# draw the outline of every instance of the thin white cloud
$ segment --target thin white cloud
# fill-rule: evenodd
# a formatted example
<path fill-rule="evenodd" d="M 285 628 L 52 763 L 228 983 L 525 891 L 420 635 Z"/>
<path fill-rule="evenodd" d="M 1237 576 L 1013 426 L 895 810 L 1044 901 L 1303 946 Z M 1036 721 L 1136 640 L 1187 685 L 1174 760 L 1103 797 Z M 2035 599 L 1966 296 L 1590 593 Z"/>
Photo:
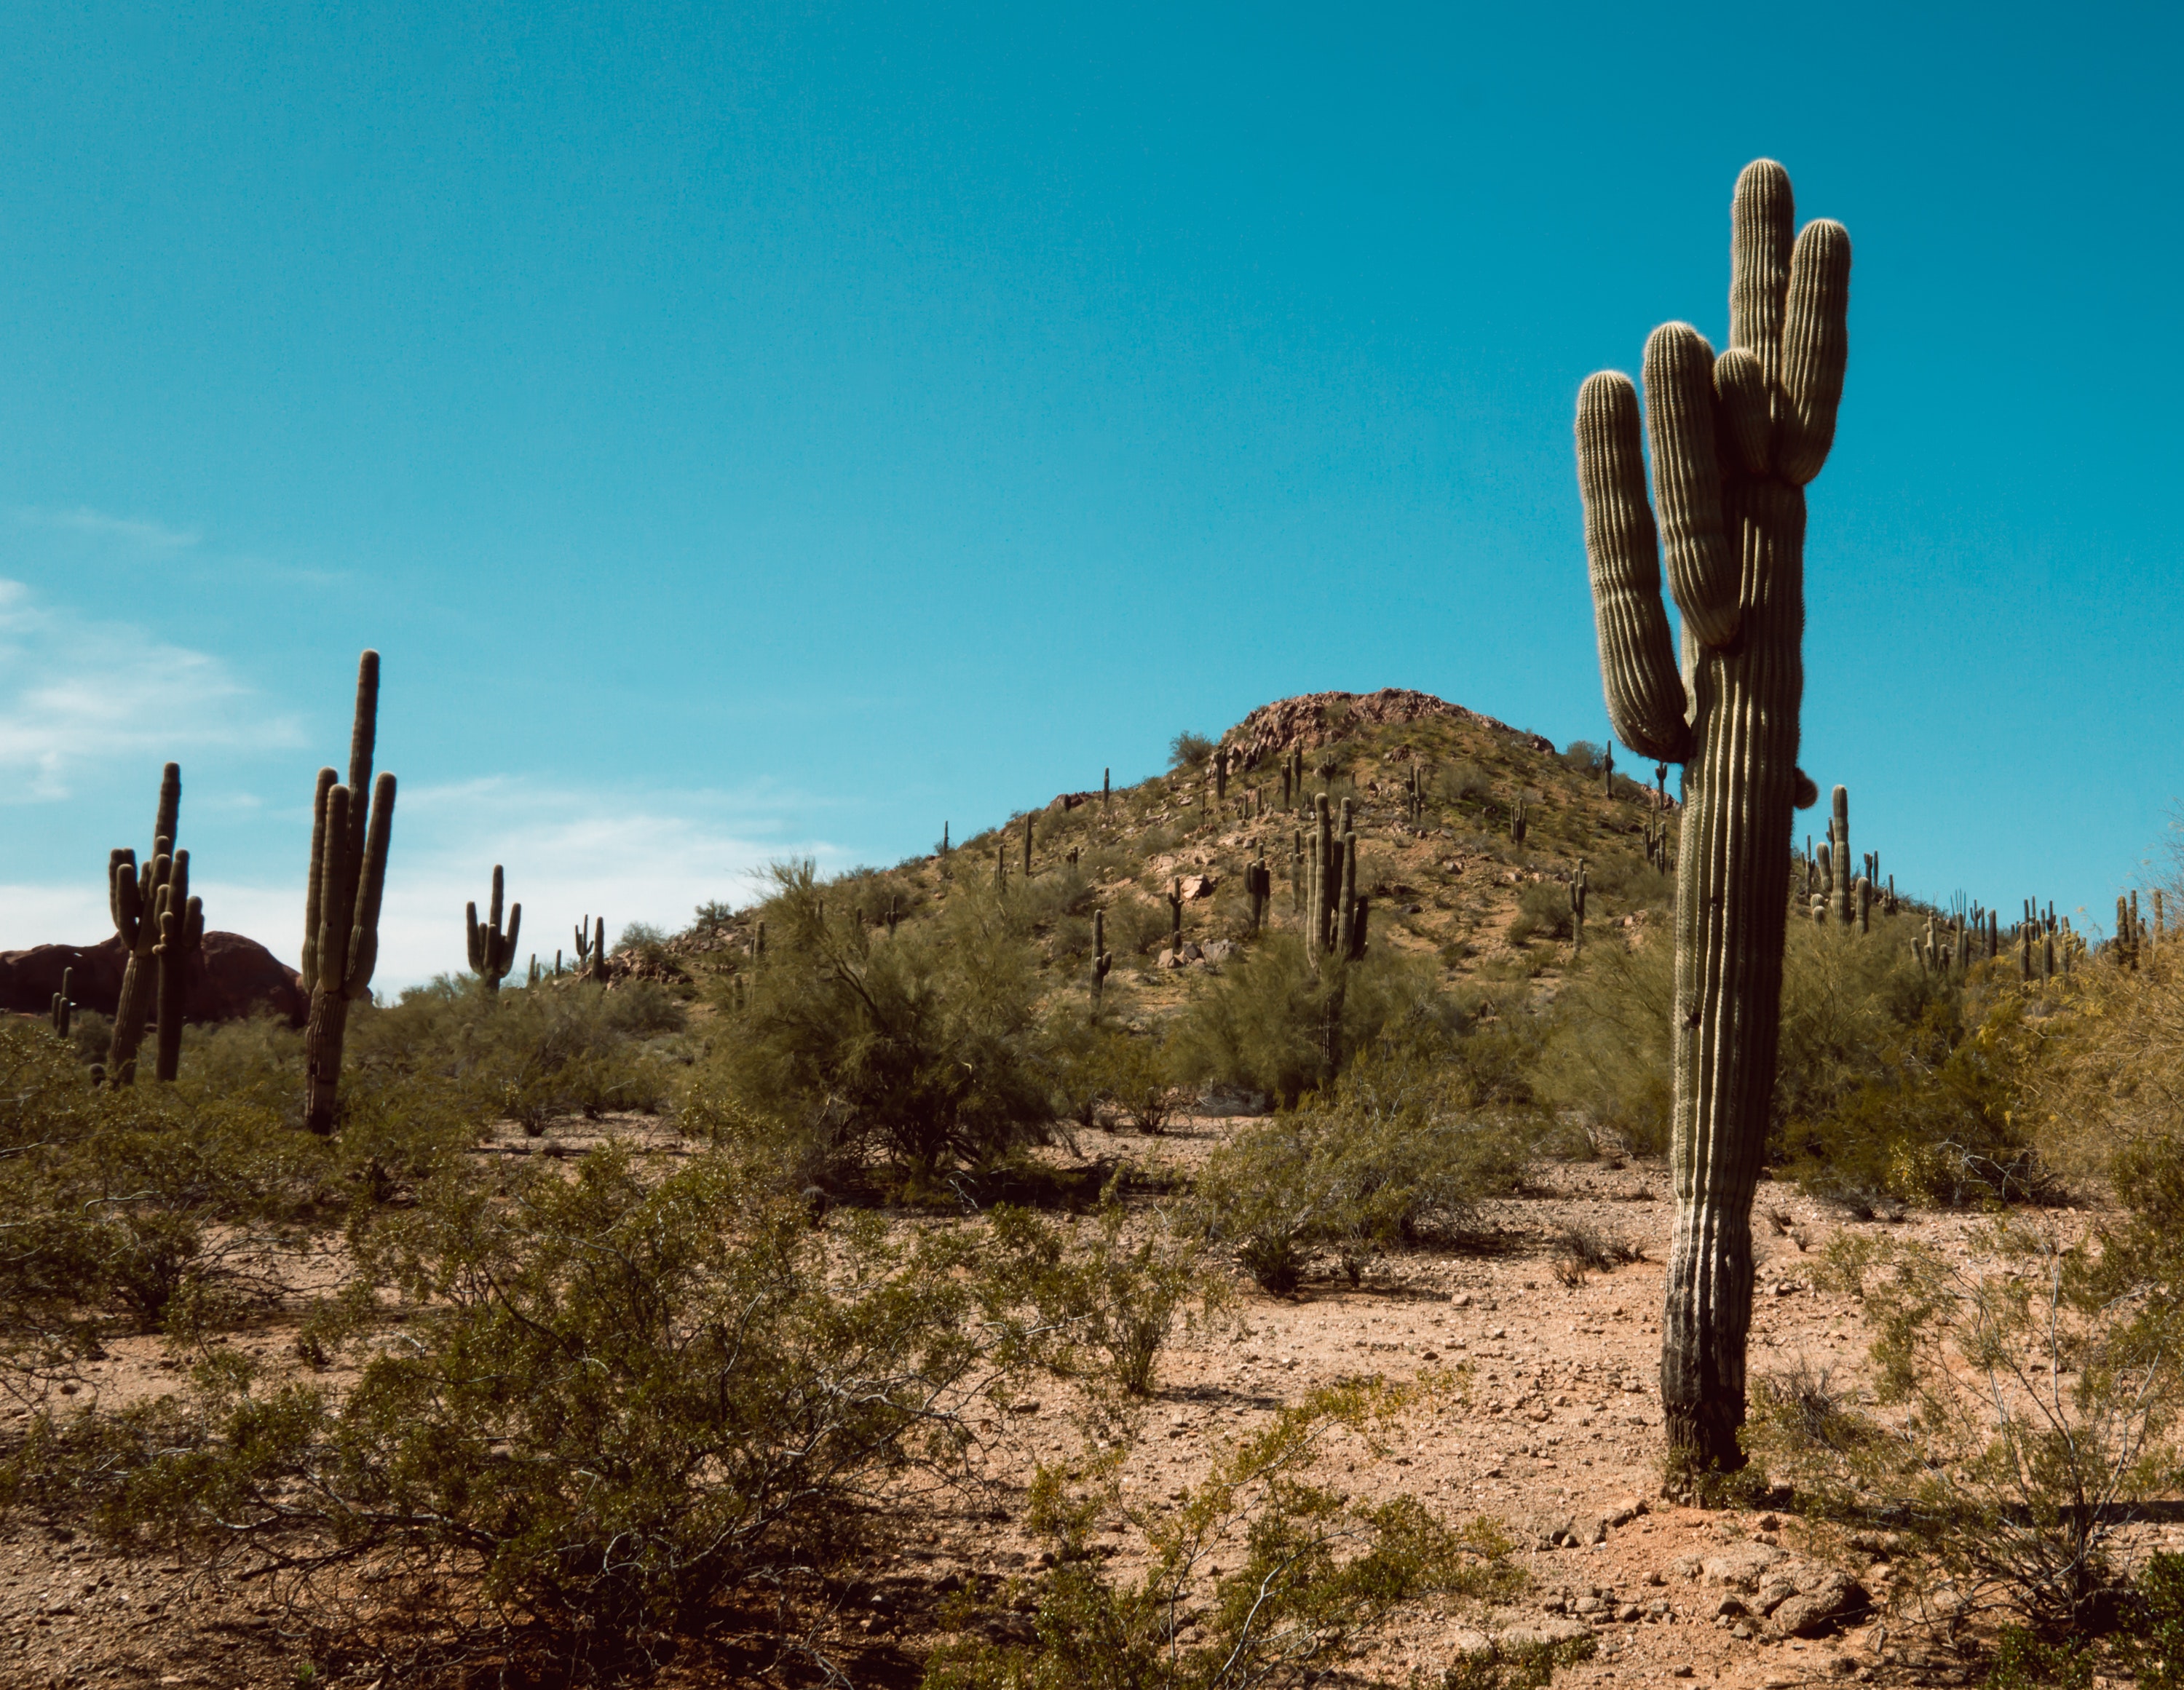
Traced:
<path fill-rule="evenodd" d="M 549 967 L 557 948 L 572 955 L 575 923 L 604 915 L 611 941 L 633 921 L 678 931 L 704 901 L 750 902 L 766 864 L 787 856 L 812 856 L 824 870 L 838 870 L 855 859 L 831 842 L 792 839 L 783 821 L 783 798 L 690 791 L 616 796 L 563 791 L 519 780 L 496 779 L 398 791 L 374 990 L 385 994 L 466 966 L 460 926 L 465 901 L 486 902 L 493 864 L 504 865 L 509 898 L 524 906 L 518 966 L 534 953 Z M 305 867 L 299 856 L 293 879 L 263 883 L 195 878 L 210 927 L 251 936 L 292 967 L 299 953 Z M 98 887 L 79 884 L 0 886 L 0 950 L 42 942 L 98 943 L 111 929 Z"/>
<path fill-rule="evenodd" d="M 25 506 L 14 512 L 18 520 L 27 525 L 115 540 L 147 551 L 166 552 L 197 546 L 203 536 L 198 530 L 177 530 L 153 520 L 118 517 L 85 506 L 60 511 Z"/>
<path fill-rule="evenodd" d="M 262 701 L 215 657 L 156 640 L 136 625 L 86 620 L 67 609 L 41 605 L 25 584 L 0 577 L 0 803 L 23 798 L 47 801 L 70 797 L 71 776 L 82 766 L 154 749 L 170 756 L 210 746 L 270 748 L 300 743 L 300 731 L 293 717 L 266 714 Z"/>

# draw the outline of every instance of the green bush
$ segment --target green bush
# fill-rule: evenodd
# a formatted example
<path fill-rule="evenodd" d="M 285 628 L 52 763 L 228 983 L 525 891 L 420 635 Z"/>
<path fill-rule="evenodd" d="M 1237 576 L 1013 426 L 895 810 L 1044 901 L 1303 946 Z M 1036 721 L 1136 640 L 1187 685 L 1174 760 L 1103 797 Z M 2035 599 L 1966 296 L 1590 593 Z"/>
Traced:
<path fill-rule="evenodd" d="M 1527 884 L 1519 892 L 1518 911 L 1507 932 L 1512 943 L 1523 943 L 1535 938 L 1559 940 L 1570 937 L 1574 919 L 1570 903 L 1570 887 L 1565 883 L 1552 880 Z"/>
<path fill-rule="evenodd" d="M 359 1240 L 365 1269 L 404 1303 L 400 1343 L 385 1344 L 365 1298 L 345 1353 L 359 1370 L 348 1388 L 294 1381 L 261 1388 L 247 1358 L 226 1354 L 199 1370 L 192 1391 L 108 1417 L 48 1424 L 40 1465 L 14 1470 L 17 1491 L 74 1503 L 116 1547 L 165 1543 L 249 1566 L 326 1570 L 366 1560 L 412 1580 L 413 1598 L 449 1582 L 448 1610 L 473 1625 L 480 1609 L 544 1628 L 565 1667 L 606 1665 L 661 1633 L 694 1626 L 728 1600 L 855 1548 L 869 1520 L 855 1503 L 889 1476 L 914 1466 L 957 1473 L 974 1432 L 963 1411 L 997 1381 L 998 1338 L 974 1317 L 981 1293 L 962 1246 L 932 1232 L 892 1240 L 877 1216 L 838 1214 L 823 1230 L 726 1152 L 658 1170 L 607 1148 L 577 1161 L 515 1171 L 503 1198 L 477 1180 L 437 1181 L 415 1210 L 387 1215 Z"/>
<path fill-rule="evenodd" d="M 1176 1056 L 1180 1076 L 1268 1093 L 1289 1108 L 1308 1092 L 1330 1085 L 1352 1055 L 1383 1042 L 1443 1052 L 1459 1043 L 1468 1017 L 1462 1003 L 1440 991 L 1429 964 L 1378 950 L 1355 965 L 1327 959 L 1315 970 L 1297 934 L 1279 930 L 1263 936 L 1244 955 L 1223 965 L 1222 975 L 1198 984 L 1176 1024 Z"/>
<path fill-rule="evenodd" d="M 937 1650 L 922 1682 L 928 1690 L 1219 1690 L 1312 1680 L 1343 1663 L 1393 1609 L 1428 1594 L 1504 1599 L 1524 1585 L 1507 1539 L 1485 1518 L 1452 1528 L 1410 1496 L 1368 1509 L 1309 1480 L 1329 1429 L 1346 1426 L 1379 1450 L 1377 1435 L 1407 1398 L 1376 1385 L 1321 1389 L 1218 1457 L 1212 1475 L 1177 1502 L 1134 1512 L 1117 1494 L 1112 1461 L 1072 1476 L 1043 1467 L 1034 1485 L 1030 1521 L 1052 1543 L 1057 1565 L 1042 1587 L 1031 1643 L 961 1641 Z M 1145 1533 L 1150 1564 L 1130 1583 L 1112 1579 L 1085 1541 L 1098 1515 L 1118 1509 Z M 975 1621 L 976 1604 L 966 1604 L 957 1618 Z"/>
<path fill-rule="evenodd" d="M 1212 741 L 1196 732 L 1184 731 L 1173 737 L 1169 746 L 1169 765 L 1172 771 L 1182 772 L 1196 769 L 1206 762 L 1215 748 Z"/>
<path fill-rule="evenodd" d="M 1279 1295 L 1295 1289 L 1316 1250 L 1329 1249 L 1353 1284 L 1375 1254 L 1397 1245 L 1431 1241 L 1457 1245 L 1479 1230 L 1479 1204 L 1519 1189 L 1532 1156 L 1529 1121 L 1475 1114 L 1457 1074 L 1418 1057 L 1390 1053 L 1360 1064 L 1319 1107 L 1284 1115 L 1234 1137 L 1208 1158 L 1195 1194 L 1207 1236 L 1234 1251 L 1239 1264 L 1264 1289 Z"/>
<path fill-rule="evenodd" d="M 1054 1118 L 1053 1073 L 1040 1015 L 1034 954 L 1006 909 L 1007 895 L 960 885 L 938 917 L 888 934 L 842 918 L 808 862 L 776 868 L 766 965 L 756 972 L 748 1009 L 716 1042 L 714 1076 L 752 1113 L 777 1117 L 816 1147 L 813 1161 L 847 1174 L 876 1154 L 922 1178 L 958 1164 L 981 1166 L 1043 1135 Z"/>
<path fill-rule="evenodd" d="M 2103 1287 L 2083 1244 L 2066 1244 L 2024 1223 L 2000 1222 L 1974 1239 L 1966 1262 L 1921 1245 L 1841 1235 L 1830 1248 L 1821 1279 L 1857 1298 L 1874 1330 L 1880 1416 L 1830 1402 L 1817 1418 L 1805 1393 L 1762 1393 L 1751 1431 L 1753 1447 L 1819 1510 L 1858 1519 L 1879 1515 L 1903 1534 L 1899 1589 L 1947 1593 L 1947 1613 L 1961 1625 L 1996 1607 L 2043 1643 L 2114 1629 L 2120 1603 L 2112 1551 L 2117 1531 L 2150 1498 L 2170 1495 L 2184 1473 L 2176 1437 L 2183 1394 L 2174 1319 L 2148 1322 L 2148 1298 Z"/>

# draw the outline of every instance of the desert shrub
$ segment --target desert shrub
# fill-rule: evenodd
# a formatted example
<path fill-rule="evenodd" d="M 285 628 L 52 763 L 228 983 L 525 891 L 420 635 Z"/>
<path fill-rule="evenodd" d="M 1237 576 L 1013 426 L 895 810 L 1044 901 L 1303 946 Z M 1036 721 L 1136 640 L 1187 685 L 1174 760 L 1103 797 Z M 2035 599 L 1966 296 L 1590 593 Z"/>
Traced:
<path fill-rule="evenodd" d="M 1119 959 L 1146 955 L 1165 945 L 1170 931 L 1170 916 L 1166 908 L 1154 900 L 1125 895 L 1115 900 L 1106 909 L 1106 935 L 1110 951 Z"/>
<path fill-rule="evenodd" d="M 1590 948 L 1581 967 L 1557 996 L 1539 1070 L 1542 1097 L 1558 1109 L 1574 1111 L 1640 1154 L 1664 1154 L 1670 1136 L 1673 1089 L 1670 1069 L 1673 940 L 1667 933 L 1647 932 L 1632 948 L 1612 943 Z"/>
<path fill-rule="evenodd" d="M 1169 767 L 1172 771 L 1179 772 L 1195 769 L 1205 763 L 1214 749 L 1214 742 L 1204 736 L 1190 731 L 1184 731 L 1173 737 L 1169 745 Z"/>
<path fill-rule="evenodd" d="M 1468 759 L 1460 759 L 1438 772 L 1432 781 L 1432 792 L 1445 804 L 1454 804 L 1489 796 L 1492 789 L 1490 779 L 1479 764 Z"/>
<path fill-rule="evenodd" d="M 1199 984 L 1176 1024 L 1176 1056 L 1180 1076 L 1268 1093 L 1290 1107 L 1307 1092 L 1331 1084 L 1353 1055 L 1383 1042 L 1444 1052 L 1459 1042 L 1468 1017 L 1462 1003 L 1440 991 L 1429 965 L 1379 950 L 1353 965 L 1327 959 L 1315 970 L 1297 934 L 1277 931 L 1262 937 L 1245 955 L 1224 965 L 1221 976 Z"/>
<path fill-rule="evenodd" d="M 1995 1615 L 2024 1626 L 2042 1643 L 2112 1629 L 2120 1608 L 2113 1551 L 2116 1533 L 2150 1498 L 2170 1494 L 2183 1472 L 2175 1442 L 2180 1377 L 2174 1329 L 2145 1324 L 2146 1298 L 2092 1290 L 2085 1250 L 2015 1222 L 1998 1224 L 1975 1239 L 1971 1260 L 1958 1262 L 1927 1246 L 1840 1237 L 1829 1250 L 1824 1279 L 1857 1298 L 1875 1330 L 1880 1415 L 1829 1408 L 1816 1434 L 1810 1405 L 1787 1391 L 1763 1394 L 1752 1429 L 1753 1445 L 1821 1509 L 1850 1516 L 1880 1514 L 1905 1537 L 1901 1588 L 1922 1594 L 1955 1627 Z"/>
<path fill-rule="evenodd" d="M 1557 1668 L 1591 1659 L 1598 1648 L 1596 1638 L 1588 1635 L 1560 1643 L 1497 1644 L 1488 1651 L 1468 1655 L 1445 1670 L 1436 1683 L 1436 1690 L 1546 1690 Z"/>
<path fill-rule="evenodd" d="M 1581 1223 L 1568 1223 L 1558 1228 L 1551 1247 L 1552 1270 L 1559 1281 L 1572 1287 L 1583 1283 L 1591 1272 L 1607 1272 L 1631 1262 L 1643 1259 L 1643 1250 L 1619 1236 L 1606 1233 Z"/>
<path fill-rule="evenodd" d="M 1561 760 L 1566 767 L 1581 775 L 1598 775 L 1604 769 L 1610 748 L 1584 740 L 1572 741 L 1561 755 Z"/>
<path fill-rule="evenodd" d="M 1529 1124 L 1476 1115 L 1465 1104 L 1459 1084 L 1436 1064 L 1390 1052 L 1362 1064 L 1318 1108 L 1283 1115 L 1234 1137 L 1210 1157 L 1196 1186 L 1201 1222 L 1210 1237 L 1234 1250 L 1239 1264 L 1262 1288 L 1279 1295 L 1295 1289 L 1314 1251 L 1329 1248 L 1353 1283 L 1374 1255 L 1392 1246 L 1429 1240 L 1455 1244 L 1479 1230 L 1481 1203 L 1518 1189 L 1531 1159 Z"/>
<path fill-rule="evenodd" d="M 0 1387 L 31 1392 L 98 1350 L 102 1335 L 125 1328 L 204 1327 L 270 1295 L 264 1253 L 280 1232 L 345 1197 L 343 1151 L 287 1127 L 277 1114 L 247 1101 L 194 1097 L 179 1087 L 95 1087 L 70 1049 L 35 1022 L 0 1022 Z"/>
<path fill-rule="evenodd" d="M 1224 1302 L 1225 1282 L 1206 1271 L 1206 1242 L 1172 1209 L 1154 1204 L 1133 1212 L 1110 1182 L 1093 1217 L 1056 1224 L 1028 1209 L 998 1204 L 989 1213 L 997 1256 L 995 1282 L 1004 1292 L 1004 1307 L 1029 1308 L 1040 1338 L 1031 1348 L 1045 1364 L 1066 1376 L 1084 1380 L 1095 1388 L 1142 1399 L 1151 1393 L 1158 1357 L 1179 1320 L 1193 1323 L 1217 1314 Z"/>
<path fill-rule="evenodd" d="M 1523 943 L 1535 938 L 1557 940 L 1568 937 L 1573 926 L 1569 886 L 1552 880 L 1527 884 L 1518 894 L 1518 911 L 1507 932 L 1512 943 Z"/>
<path fill-rule="evenodd" d="M 1141 1132 L 1156 1136 L 1162 1131 L 1180 1102 L 1176 1076 L 1176 1064 L 1169 1037 L 1162 1031 L 1133 1033 L 1108 1029 L 1100 1042 L 1099 1082 L 1101 1097 Z"/>
<path fill-rule="evenodd" d="M 1063 1690 L 1089 1684 L 1123 1690 L 1223 1690 L 1312 1679 L 1346 1659 L 1395 1607 L 1432 1593 L 1482 1599 L 1505 1598 L 1524 1586 L 1507 1539 L 1485 1518 L 1451 1527 L 1409 1496 L 1368 1509 L 1311 1481 L 1329 1432 L 1339 1426 L 1361 1437 L 1369 1447 L 1406 1398 L 1383 1387 L 1323 1388 L 1223 1454 L 1209 1478 L 1175 1502 L 1144 1510 L 1121 1501 L 1111 1461 L 1075 1476 L 1042 1467 L 1033 1486 L 1031 1523 L 1052 1543 L 1058 1565 L 1044 1584 L 1030 1643 L 960 1641 L 937 1650 L 923 1680 L 927 1690 Z M 1132 1582 L 1112 1578 L 1085 1541 L 1100 1513 L 1119 1510 L 1146 1535 L 1150 1562 Z M 958 1619 L 974 1621 L 977 1609 L 967 1604 Z"/>
<path fill-rule="evenodd" d="M 407 1304 L 402 1343 L 387 1347 L 370 1324 L 350 1335 L 354 1384 L 259 1384 L 246 1358 L 226 1356 L 200 1370 L 192 1393 L 50 1429 L 71 1456 L 31 1482 L 64 1493 L 114 1545 L 185 1544 L 206 1559 L 306 1573 L 366 1559 L 421 1601 L 441 1579 L 460 1585 L 465 1625 L 484 1612 L 546 1628 L 567 1665 L 599 1665 L 701 1620 L 741 1591 L 855 1546 L 869 1519 L 858 1504 L 889 1475 L 915 1465 L 954 1470 L 973 1436 L 961 1410 L 994 1381 L 996 1342 L 973 1317 L 979 1293 L 960 1248 L 928 1233 L 892 1241 L 875 1216 L 850 1215 L 815 1231 L 801 1205 L 772 1197 L 731 1155 L 713 1154 L 671 1170 L 647 1170 L 621 1149 L 599 1149 L 574 1165 L 515 1174 L 503 1198 L 476 1181 L 440 1181 L 414 1210 L 385 1218 L 359 1244 L 366 1270 Z"/>
<path fill-rule="evenodd" d="M 1003 894 L 960 887 L 937 917 L 882 937 L 826 910 L 823 887 L 809 862 L 777 866 L 768 909 L 770 946 L 766 965 L 755 975 L 749 1008 L 717 1045 L 715 1077 L 755 1112 L 779 1118 L 820 1146 L 824 1160 L 845 1170 L 877 1154 L 922 1177 L 957 1163 L 981 1165 L 1039 1136 L 1054 1118 L 1033 949 L 1011 925 Z"/>

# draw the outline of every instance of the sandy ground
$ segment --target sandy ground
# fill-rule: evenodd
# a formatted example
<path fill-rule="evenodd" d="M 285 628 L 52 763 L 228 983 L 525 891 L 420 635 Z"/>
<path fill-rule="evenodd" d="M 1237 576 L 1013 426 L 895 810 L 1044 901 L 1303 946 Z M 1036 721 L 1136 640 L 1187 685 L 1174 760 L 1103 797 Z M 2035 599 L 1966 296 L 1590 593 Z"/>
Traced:
<path fill-rule="evenodd" d="M 1397 1382 L 1452 1371 L 1458 1381 L 1406 1414 L 1384 1459 L 1337 1437 L 1320 1474 L 1365 1499 L 1411 1493 L 1451 1520 L 1486 1513 L 1518 1535 L 1533 1587 L 1507 1610 L 1424 1604 L 1383 1629 L 1357 1671 L 1402 1682 L 1414 1671 L 1432 1679 L 1465 1648 L 1515 1627 L 1583 1628 L 1598 1639 L 1596 1656 L 1558 1676 L 1557 1683 L 1670 1683 L 1682 1677 L 1773 1687 L 1846 1678 L 1896 1683 L 1959 1683 L 1964 1675 L 1886 1611 L 1886 1561 L 1858 1573 L 1880 1604 L 1852 1629 L 1777 1639 L 1758 1615 L 1719 1615 L 1739 1570 L 1780 1549 L 1789 1559 L 1747 1585 L 1797 1570 L 1803 1526 L 1794 1518 L 1675 1508 L 1658 1498 L 1658 1317 L 1671 1209 L 1658 1165 L 1548 1165 L 1536 1193 L 1496 1209 L 1502 1248 L 1489 1254 L 1417 1254 L 1381 1259 L 1355 1289 L 1341 1280 L 1314 1282 L 1290 1299 L 1246 1291 L 1226 1332 L 1181 1338 L 1163 1359 L 1158 1390 L 1121 1470 L 1125 1505 L 1156 1509 L 1204 1476 L 1219 1451 L 1317 1385 L 1373 1374 Z M 310 1656 L 309 1620 L 259 1585 L 231 1581 L 166 1557 L 125 1560 L 19 1513 L 0 1532 L 0 1690 L 64 1685 L 294 1686 Z M 998 1493 L 920 1498 L 894 1548 L 843 1587 L 822 1643 L 856 1684 L 911 1684 L 941 1594 L 967 1582 L 996 1587 L 1037 1576 L 1040 1545 L 992 1501 L 1044 1461 L 1079 1454 L 1084 1434 L 1065 1388 L 1042 1381 L 986 1426 Z M 1752 1362 L 1755 1376 L 1804 1358 L 1855 1381 L 1864 1370 L 1866 1336 L 1849 1304 L 1812 1287 L 1809 1254 L 1851 1221 L 1786 1186 L 1765 1184 L 1757 1206 L 1762 1256 Z M 168 1386 L 176 1365 L 155 1338 L 118 1340 L 87 1378 L 103 1402 L 119 1403 Z M 1079 1145 L 1084 1154 L 1194 1161 L 1240 1122 L 1191 1119 L 1157 1140 L 1092 1132 Z M 1630 1242 L 1643 1259 L 1567 1286 L 1552 1272 L 1554 1236 L 1573 1223 Z M 662 1683 L 724 1684 L 755 1681 L 702 1647 L 664 1671 Z M 280 1313 L 226 1339 L 276 1365 L 292 1353 L 293 1319 Z M 1953 1245 L 1975 1220 L 1927 1215 L 1861 1225 Z M 382 1663 L 322 1659 L 316 1682 L 395 1684 Z M 339 1266 L 330 1245 L 285 1259 L 281 1276 L 299 1285 L 329 1281 Z M 1119 1515 L 1101 1535 L 1119 1572 L 1135 1565 L 1142 1542 Z M 1591 1543 L 1540 1548 L 1536 1528 L 1566 1521 Z M 546 1140 L 578 1149 L 598 1135 L 569 1131 Z M 538 1150 L 511 1134 L 484 1154 Z M 2178 1535 L 2145 1528 L 2148 1544 Z"/>

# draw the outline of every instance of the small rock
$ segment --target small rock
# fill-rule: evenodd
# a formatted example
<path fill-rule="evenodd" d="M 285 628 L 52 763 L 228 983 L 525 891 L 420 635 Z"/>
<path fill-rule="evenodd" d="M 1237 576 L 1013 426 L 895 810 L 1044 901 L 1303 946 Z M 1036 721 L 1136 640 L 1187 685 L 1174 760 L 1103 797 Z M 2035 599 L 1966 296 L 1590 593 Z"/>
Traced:
<path fill-rule="evenodd" d="M 1200 901 L 1212 897 L 1218 885 L 1218 877 L 1210 874 L 1184 876 L 1179 882 L 1180 895 L 1185 902 Z"/>
<path fill-rule="evenodd" d="M 1508 1652 L 1545 1646 L 1555 1647 L 1591 1637 L 1591 1628 L 1574 1618 L 1548 1618 L 1538 1623 L 1513 1626 L 1496 1633 L 1493 1641 L 1499 1650 Z"/>
<path fill-rule="evenodd" d="M 1669 1676 L 1675 1678 L 1689 1678 L 1694 1676 L 1694 1667 L 1687 1663 L 1677 1663 L 1669 1667 Z"/>
<path fill-rule="evenodd" d="M 1636 1622 L 1641 1616 L 1641 1611 L 1636 1604 L 1625 1602 L 1615 1609 L 1615 1617 L 1618 1621 L 1625 1623 Z"/>

